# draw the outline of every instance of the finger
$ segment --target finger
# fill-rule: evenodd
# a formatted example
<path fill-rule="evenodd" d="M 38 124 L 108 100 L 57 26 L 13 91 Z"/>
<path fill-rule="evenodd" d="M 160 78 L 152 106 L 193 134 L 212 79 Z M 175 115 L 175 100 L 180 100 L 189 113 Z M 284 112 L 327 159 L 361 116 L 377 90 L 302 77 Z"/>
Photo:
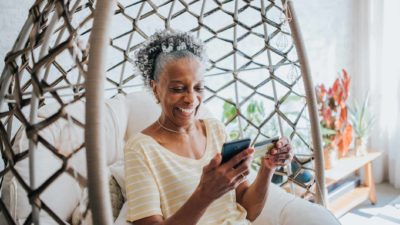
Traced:
<path fill-rule="evenodd" d="M 294 159 L 295 155 L 293 151 L 292 151 L 288 154 L 290 154 L 290 161 L 292 161 Z"/>
<path fill-rule="evenodd" d="M 289 164 L 290 162 L 290 160 L 288 159 L 282 159 L 284 160 L 279 160 L 279 162 L 277 162 L 277 165 L 281 166 L 285 166 Z"/>
<path fill-rule="evenodd" d="M 275 155 L 266 155 L 264 158 L 271 161 L 272 163 L 276 157 Z"/>
<path fill-rule="evenodd" d="M 282 163 L 288 159 L 281 159 L 278 157 L 265 157 L 266 161 L 267 160 L 276 166 L 282 166 Z"/>
<path fill-rule="evenodd" d="M 226 163 L 223 165 L 226 166 L 228 168 L 232 168 L 237 165 L 241 162 L 248 159 L 250 157 L 251 157 L 254 152 L 254 148 L 251 147 L 247 149 L 238 154 L 231 159 Z"/>
<path fill-rule="evenodd" d="M 279 160 L 291 160 L 292 159 L 292 155 L 290 154 L 280 154 L 274 157 L 277 158 Z"/>
<path fill-rule="evenodd" d="M 282 167 L 286 166 L 286 164 L 281 162 L 273 164 L 276 166 L 274 167 Z"/>
<path fill-rule="evenodd" d="M 292 150 L 291 145 L 286 145 L 286 146 L 279 148 L 273 148 L 271 151 L 267 152 L 268 154 L 275 155 L 279 154 L 286 153 L 290 152 Z"/>
<path fill-rule="evenodd" d="M 281 153 L 282 152 L 282 148 L 273 148 L 272 150 L 268 152 L 268 154 L 275 155 L 277 155 Z"/>
<path fill-rule="evenodd" d="M 292 149 L 291 145 L 289 144 L 279 149 L 279 153 L 289 153 Z"/>
<path fill-rule="evenodd" d="M 275 146 L 278 148 L 282 148 L 281 147 L 285 146 L 290 143 L 288 138 L 286 137 L 282 137 L 276 142 Z"/>
<path fill-rule="evenodd" d="M 290 159 L 292 157 L 291 154 L 280 154 L 276 156 L 279 158 L 277 159 L 283 160 L 281 159 L 285 160 Z"/>
<path fill-rule="evenodd" d="M 264 158 L 268 160 L 271 162 L 276 165 L 280 165 L 282 162 L 283 161 L 288 159 L 281 159 L 277 156 L 268 156 Z"/>
<path fill-rule="evenodd" d="M 250 173 L 243 173 L 245 174 L 241 174 L 234 179 L 231 185 L 232 188 L 235 189 L 241 184 L 245 182 L 247 182 L 247 175 Z"/>
<path fill-rule="evenodd" d="M 205 171 L 203 172 L 207 172 L 212 170 L 216 168 L 220 165 L 222 158 L 220 153 L 217 153 L 210 161 L 208 165 L 205 166 L 203 170 Z"/>
<path fill-rule="evenodd" d="M 242 174 L 246 174 L 248 173 L 250 168 L 250 164 L 252 160 L 252 158 L 248 158 L 245 162 L 241 163 L 240 166 L 235 169 L 231 169 L 228 173 L 228 176 L 233 177 L 231 178 L 235 179 Z"/>

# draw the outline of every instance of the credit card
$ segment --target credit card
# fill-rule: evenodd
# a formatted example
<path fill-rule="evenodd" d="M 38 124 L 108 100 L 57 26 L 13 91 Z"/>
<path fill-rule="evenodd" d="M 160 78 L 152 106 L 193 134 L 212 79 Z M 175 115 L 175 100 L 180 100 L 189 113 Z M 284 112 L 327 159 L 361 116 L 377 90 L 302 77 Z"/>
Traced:
<path fill-rule="evenodd" d="M 266 153 L 273 148 L 274 144 L 279 140 L 279 137 L 275 137 L 259 142 L 257 142 L 254 146 L 255 150 L 254 157 L 266 156 L 265 155 Z"/>

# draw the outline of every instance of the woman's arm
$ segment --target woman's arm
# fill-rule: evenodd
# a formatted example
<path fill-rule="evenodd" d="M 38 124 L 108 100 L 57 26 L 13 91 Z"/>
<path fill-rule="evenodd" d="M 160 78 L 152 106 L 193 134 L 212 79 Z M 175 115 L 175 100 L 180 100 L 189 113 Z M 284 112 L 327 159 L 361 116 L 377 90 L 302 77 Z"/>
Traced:
<path fill-rule="evenodd" d="M 272 177 L 276 167 L 286 165 L 292 159 L 292 155 L 291 146 L 287 138 L 282 138 L 276 143 L 274 148 L 269 151 L 262 161 L 260 169 L 255 180 L 250 186 L 248 182 L 242 183 L 236 190 L 236 194 L 237 202 L 245 208 L 247 212 L 247 220 L 253 221 L 259 216 L 264 206 L 267 199 L 269 187 Z"/>
<path fill-rule="evenodd" d="M 157 225 L 188 224 L 186 225 L 196 224 L 204 213 L 207 207 L 212 203 L 201 197 L 201 192 L 198 188 L 196 190 L 179 210 L 173 215 L 165 220 L 161 215 L 156 215 L 148 217 L 138 220 L 133 223 L 135 225 Z"/>
<path fill-rule="evenodd" d="M 265 203 L 267 199 L 269 186 L 272 176 L 274 172 L 274 169 L 263 168 L 261 167 L 254 182 L 250 186 L 248 182 L 242 183 L 236 190 L 237 202 L 246 209 L 247 213 L 247 220 L 254 221 L 258 217 L 264 207 Z"/>
<path fill-rule="evenodd" d="M 248 174 L 248 167 L 244 165 L 234 169 L 234 166 L 243 161 L 249 160 L 249 159 L 254 151 L 253 149 L 249 149 L 237 155 L 229 161 L 221 165 L 221 155 L 218 153 L 203 170 L 202 176 L 199 184 L 194 192 L 179 210 L 173 215 L 168 218 L 164 218 L 160 215 L 151 216 L 135 221 L 133 225 L 174 225 L 178 224 L 191 225 L 196 225 L 210 204 L 217 199 L 228 192 L 236 188 L 243 182 L 245 178 L 242 174 Z"/>

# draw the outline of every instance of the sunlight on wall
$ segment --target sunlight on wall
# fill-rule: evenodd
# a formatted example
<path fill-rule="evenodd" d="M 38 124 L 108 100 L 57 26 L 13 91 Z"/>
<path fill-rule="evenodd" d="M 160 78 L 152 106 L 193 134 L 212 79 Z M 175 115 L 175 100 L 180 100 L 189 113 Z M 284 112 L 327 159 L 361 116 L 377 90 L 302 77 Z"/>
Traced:
<path fill-rule="evenodd" d="M 342 68 L 349 68 L 352 56 L 351 51 L 351 23 L 352 1 L 344 0 L 330 1 L 308 0 L 296 0 L 294 2 L 304 39 L 315 84 L 323 82 L 330 83 Z M 3 38 L 0 47 L 0 57 L 4 59 L 6 53 L 10 51 L 13 44 L 28 14 L 28 11 L 34 1 L 17 0 L 19 1 L 0 1 L 0 33 Z M 146 21 L 150 24 L 143 29 L 146 31 L 160 29 L 164 24 L 152 24 L 151 21 Z M 114 21 L 113 30 L 126 29 L 125 24 L 116 20 Z M 110 51 L 108 63 L 110 65 L 111 61 L 119 60 L 120 54 L 114 54 Z M 130 65 L 126 66 L 127 73 L 133 73 L 135 69 Z M 219 45 L 217 48 L 210 49 L 210 51 L 217 51 L 225 46 Z M 0 69 L 3 70 L 4 65 L 3 59 L 0 63 Z M 226 78 L 220 76 L 215 82 L 221 81 Z M 178 26 L 188 25 L 190 21 L 186 21 Z M 216 112 L 217 116 L 221 114 L 222 108 Z M 248 18 L 261 16 L 257 15 L 248 15 Z M 0 170 L 2 166 L 2 162 L 0 159 Z M 137 39 L 134 40 L 138 42 L 143 40 Z M 249 44 L 250 49 L 253 45 Z M 136 79 L 139 85 L 139 79 Z M 219 21 L 218 18 L 214 21 Z M 254 78 L 258 77 L 255 74 Z"/>
<path fill-rule="evenodd" d="M 353 53 L 352 44 L 354 36 L 352 32 L 352 27 L 353 1 L 343 0 L 330 1 L 310 0 L 295 0 L 294 2 L 299 19 L 300 26 L 306 47 L 312 74 L 315 84 L 322 83 L 331 84 L 338 73 L 343 68 L 347 69 L 352 74 L 352 61 Z"/>
<path fill-rule="evenodd" d="M 398 7 L 385 7 L 385 22 L 383 29 L 384 35 L 382 53 L 384 59 L 382 59 L 382 76 L 379 76 L 381 85 L 380 90 L 382 90 L 381 103 L 380 109 L 384 109 L 380 114 L 388 116 L 381 116 L 382 121 L 381 125 L 381 129 L 385 128 L 389 130 L 390 133 L 394 133 L 399 128 L 391 116 L 392 113 L 397 112 L 396 115 L 400 110 L 400 105 L 398 100 L 394 101 L 393 96 L 400 96 L 400 81 L 399 77 L 400 73 L 399 54 L 400 50 L 400 45 L 396 44 L 400 38 L 400 29 L 396 29 L 398 26 L 398 21 L 400 17 L 396 9 L 400 8 L 400 2 L 396 1 Z"/>
<path fill-rule="evenodd" d="M 400 145 L 399 131 L 400 125 L 400 105 L 399 101 L 400 93 L 400 68 L 399 59 L 400 45 L 398 41 L 400 38 L 400 30 L 398 27 L 398 22 L 400 18 L 398 11 L 400 7 L 400 2 L 393 0 L 387 2 L 384 7 L 384 18 L 382 48 L 381 67 L 382 74 L 379 76 L 380 82 L 379 92 L 380 94 L 379 116 L 380 131 L 385 131 L 387 135 L 382 137 L 382 140 L 388 144 L 387 148 L 389 156 L 389 179 L 398 189 L 400 186 L 399 172 L 400 170 L 400 154 L 397 147 Z"/>

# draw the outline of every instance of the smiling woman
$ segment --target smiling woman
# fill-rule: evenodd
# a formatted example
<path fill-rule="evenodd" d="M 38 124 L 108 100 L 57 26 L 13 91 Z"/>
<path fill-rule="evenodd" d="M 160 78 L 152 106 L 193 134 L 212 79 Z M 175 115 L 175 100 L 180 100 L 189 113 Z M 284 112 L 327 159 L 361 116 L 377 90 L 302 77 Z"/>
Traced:
<path fill-rule="evenodd" d="M 141 197 L 133 203 L 130 198 L 130 216 L 141 213 L 137 220 L 156 220 L 160 224 L 203 224 L 205 220 L 215 220 L 211 224 L 249 224 L 257 215 L 264 200 L 268 203 L 263 210 L 266 216 L 259 216 L 253 224 L 287 224 L 284 220 L 293 219 L 295 223 L 313 224 L 305 221 L 316 221 L 321 225 L 321 214 L 312 207 L 302 207 L 308 202 L 299 198 L 292 202 L 294 196 L 273 185 L 269 188 L 269 197 L 254 194 L 253 190 L 258 188 L 266 192 L 272 163 L 264 161 L 254 187 L 239 182 L 247 172 L 247 165 L 233 171 L 228 164 L 218 165 L 220 145 L 225 141 L 224 125 L 215 120 L 201 119 L 202 107 L 197 111 L 202 83 L 202 72 L 197 71 L 204 68 L 203 45 L 185 33 L 160 32 L 152 36 L 155 30 L 177 28 L 190 33 L 204 41 L 208 48 L 209 65 L 205 74 L 204 101 L 217 119 L 225 102 L 235 109 L 235 115 L 225 123 L 227 130 L 239 129 L 241 137 L 252 133 L 253 144 L 277 135 L 290 137 L 297 154 L 304 158 L 295 161 L 298 167 L 314 174 L 315 182 L 298 183 L 294 173 L 282 173 L 284 189 L 291 184 L 299 191 L 298 196 L 311 196 L 317 203 L 324 204 L 325 192 L 319 133 L 311 81 L 301 40 L 292 2 L 284 0 L 238 1 L 168 1 L 118 0 L 118 4 L 111 6 L 115 1 L 74 0 L 64 1 L 36 0 L 30 7 L 14 2 L 16 14 L 21 14 L 21 8 L 31 9 L 14 45 L 8 44 L 5 66 L 0 79 L 0 150 L 5 169 L 0 169 L 0 215 L 0 224 L 30 223 L 41 224 L 65 224 L 74 212 L 82 211 L 82 218 L 92 217 L 95 224 L 112 224 L 108 197 L 105 157 L 109 166 L 117 160 L 128 137 L 132 137 L 127 147 L 127 175 L 131 194 Z M 163 112 L 154 103 L 154 95 L 149 99 L 139 95 L 139 102 L 128 93 L 142 89 L 143 83 L 138 80 L 144 76 L 152 93 L 158 91 Z M 119 93 L 132 100 L 128 113 L 124 111 L 125 100 L 120 104 L 95 104 Z M 255 102 L 262 102 L 266 113 L 256 122 L 246 111 Z M 80 128 L 82 144 L 75 145 L 69 133 L 58 124 L 66 124 Z M 71 166 L 74 158 L 86 152 L 89 157 L 78 165 L 89 169 L 87 174 Z M 101 123 L 120 124 L 120 129 L 103 129 Z M 69 114 L 67 108 L 76 104 L 87 107 Z M 61 165 L 50 170 L 44 159 L 53 160 Z M 88 188 L 90 206 L 84 203 L 81 195 Z M 186 71 L 197 76 L 189 81 L 185 81 Z M 139 48 L 144 50 L 137 58 L 131 57 Z M 3 25 L 2 33 L 4 38 L 11 37 Z M 61 195 L 57 185 L 70 190 Z M 139 72 L 135 72 L 130 64 L 136 61 Z M 185 75 L 172 79 L 178 69 Z M 60 149 L 74 153 L 67 156 L 60 154 Z M 45 152 L 50 157 L 36 157 L 38 152 Z M 18 18 L 11 14 L 4 14 L 14 22 Z M 54 127 L 54 135 L 43 136 L 41 132 L 51 132 Z M 297 200 L 305 204 L 290 209 Z M 310 216 L 306 218 L 300 209 L 307 209 Z M 72 184 L 64 183 L 61 176 L 71 180 Z M 240 157 L 248 158 L 250 151 Z M 0 24 L 11 22 L 5 18 Z M 68 143 L 68 148 L 58 143 Z M 136 136 L 132 135 L 145 130 Z"/>
<path fill-rule="evenodd" d="M 160 123 L 168 127 L 180 127 L 190 129 L 190 124 L 194 120 L 194 116 L 198 109 L 202 101 L 204 86 L 203 76 L 201 72 L 201 66 L 199 60 L 192 58 L 180 58 L 182 59 L 177 59 L 166 64 L 164 69 L 159 76 L 158 81 L 151 82 L 151 85 L 157 100 L 159 101 L 164 113 L 160 119 Z M 189 124 L 184 124 L 188 122 Z"/>
<path fill-rule="evenodd" d="M 127 220 L 139 225 L 146 224 L 250 224 L 261 212 L 265 204 L 271 178 L 276 167 L 286 165 L 292 158 L 291 146 L 287 138 L 282 138 L 274 145 L 275 149 L 264 158 L 256 180 L 251 185 L 246 181 L 254 149 L 250 148 L 238 154 L 222 165 L 220 151 L 226 139 L 224 126 L 215 119 L 199 120 L 196 116 L 203 100 L 205 56 L 202 42 L 193 38 L 190 34 L 166 30 L 155 34 L 137 51 L 135 63 L 144 79 L 144 83 L 151 89 L 157 101 L 161 106 L 161 114 L 158 119 L 140 133 L 130 138 L 125 148 L 125 169 L 128 209 Z"/>

